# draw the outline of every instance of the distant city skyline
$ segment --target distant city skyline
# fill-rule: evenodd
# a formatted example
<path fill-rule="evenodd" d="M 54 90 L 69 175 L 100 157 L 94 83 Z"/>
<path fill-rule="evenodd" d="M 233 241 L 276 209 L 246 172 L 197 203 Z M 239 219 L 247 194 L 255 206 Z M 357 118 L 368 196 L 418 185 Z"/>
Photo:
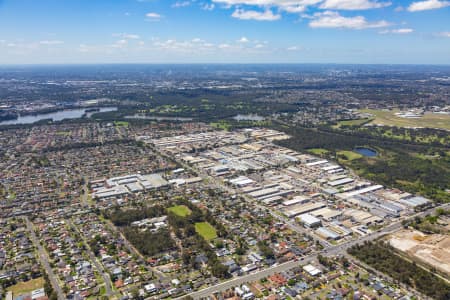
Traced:
<path fill-rule="evenodd" d="M 440 0 L 414 0 L 402 1 L 374 0 L 78 0 L 0 0 L 0 64 L 57 64 L 112 63 L 345 63 L 368 64 L 450 64 L 450 1 Z"/>

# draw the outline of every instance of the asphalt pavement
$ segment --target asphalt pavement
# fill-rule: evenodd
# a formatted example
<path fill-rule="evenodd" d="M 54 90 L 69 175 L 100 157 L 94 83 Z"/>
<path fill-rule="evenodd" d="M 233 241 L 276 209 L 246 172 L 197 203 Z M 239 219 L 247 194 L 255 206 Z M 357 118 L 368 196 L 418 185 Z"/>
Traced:
<path fill-rule="evenodd" d="M 27 228 L 30 233 L 32 241 L 37 249 L 39 254 L 40 260 L 47 274 L 51 284 L 54 290 L 57 294 L 58 300 L 64 300 L 65 298 L 64 294 L 59 284 L 56 276 L 50 266 L 49 259 L 45 250 L 40 243 L 34 231 L 33 224 L 29 221 L 28 217 L 24 217 L 27 225 Z"/>

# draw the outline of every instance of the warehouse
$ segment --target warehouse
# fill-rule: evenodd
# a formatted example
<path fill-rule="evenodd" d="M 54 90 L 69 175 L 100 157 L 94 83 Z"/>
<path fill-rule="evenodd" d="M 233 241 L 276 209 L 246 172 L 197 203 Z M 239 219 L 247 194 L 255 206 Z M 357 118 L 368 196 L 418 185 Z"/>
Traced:
<path fill-rule="evenodd" d="M 318 160 L 320 161 L 311 162 L 306 164 L 306 166 L 310 167 L 315 166 L 321 165 L 329 162 L 327 161 L 329 160 Z"/>
<path fill-rule="evenodd" d="M 266 205 L 272 206 L 279 203 L 283 198 L 280 196 L 272 196 L 263 200 L 261 201 Z"/>
<path fill-rule="evenodd" d="M 301 214 L 307 213 L 321 208 L 325 207 L 325 204 L 321 202 L 317 202 L 313 203 L 309 203 L 302 205 L 297 205 L 285 209 L 284 212 L 287 216 L 291 218 Z"/>
<path fill-rule="evenodd" d="M 245 176 L 240 176 L 236 178 L 229 181 L 230 183 L 239 187 L 243 187 L 250 184 L 254 183 L 254 181 Z"/>
<path fill-rule="evenodd" d="M 406 205 L 414 208 L 422 206 L 425 206 L 431 203 L 431 201 L 425 198 L 420 196 L 415 196 L 417 197 L 413 197 L 399 200 L 398 202 L 402 203 Z"/>
<path fill-rule="evenodd" d="M 304 270 L 309 274 L 312 276 L 316 276 L 321 274 L 322 272 L 321 270 L 316 267 L 312 265 L 308 264 L 303 267 L 303 271 Z"/>
<path fill-rule="evenodd" d="M 323 238 L 329 240 L 337 240 L 341 237 L 338 234 L 324 227 L 320 227 L 315 231 L 317 235 L 318 235 Z"/>
<path fill-rule="evenodd" d="M 346 177 L 346 178 L 341 179 L 332 181 L 329 181 L 328 184 L 329 185 L 333 187 L 346 184 L 350 183 L 354 181 L 354 179 Z"/>
<path fill-rule="evenodd" d="M 107 188 L 103 188 L 99 189 L 95 192 L 92 195 L 92 197 L 97 199 L 116 198 L 122 196 L 129 193 L 128 189 L 126 187 L 122 186 L 115 186 L 117 187 Z"/>
<path fill-rule="evenodd" d="M 347 198 L 366 193 L 378 190 L 383 188 L 383 186 L 381 185 L 374 185 L 372 186 L 371 186 L 357 190 L 355 190 L 350 192 L 339 194 L 336 196 L 338 197 L 345 200 Z"/>
<path fill-rule="evenodd" d="M 295 196 L 293 199 L 284 201 L 283 204 L 285 206 L 289 206 L 297 204 L 302 204 L 306 203 L 310 201 L 310 198 L 305 196 Z"/>
<path fill-rule="evenodd" d="M 279 192 L 279 188 L 266 188 L 264 189 L 252 192 L 249 193 L 249 196 L 256 198 L 257 198 L 274 194 Z"/>
<path fill-rule="evenodd" d="M 378 207 L 383 210 L 387 212 L 391 215 L 394 216 L 398 216 L 399 214 L 403 209 L 400 207 L 394 204 L 387 202 L 383 202 L 385 201 L 378 203 Z"/>
<path fill-rule="evenodd" d="M 342 212 L 325 207 L 312 212 L 310 214 L 316 217 L 320 217 L 327 221 L 329 221 L 333 220 L 342 215 Z"/>
<path fill-rule="evenodd" d="M 305 227 L 312 228 L 317 227 L 321 225 L 321 223 L 320 219 L 317 218 L 310 214 L 306 213 L 307 214 L 303 214 L 297 217 L 300 223 L 302 223 Z"/>
<path fill-rule="evenodd" d="M 338 169 L 342 168 L 338 165 L 330 165 L 320 168 L 325 171 L 336 170 L 334 169 Z"/>
<path fill-rule="evenodd" d="M 115 177 L 111 178 L 104 181 L 104 185 L 98 188 L 95 188 L 92 194 L 92 198 L 103 199 L 113 197 L 118 197 L 129 193 L 133 193 L 140 192 L 145 190 L 149 190 L 156 189 L 169 186 L 169 182 L 166 181 L 161 175 L 157 174 L 142 175 L 140 174 L 132 174 L 130 175 Z"/>

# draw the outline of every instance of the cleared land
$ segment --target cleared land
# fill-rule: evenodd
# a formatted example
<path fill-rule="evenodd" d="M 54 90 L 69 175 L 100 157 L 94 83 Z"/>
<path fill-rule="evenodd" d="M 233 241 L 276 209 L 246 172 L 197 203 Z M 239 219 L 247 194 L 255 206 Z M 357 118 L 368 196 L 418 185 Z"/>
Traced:
<path fill-rule="evenodd" d="M 363 157 L 361 154 L 351 151 L 347 151 L 343 150 L 345 151 L 338 151 L 337 154 L 339 158 L 342 158 L 349 161 L 359 159 Z"/>
<path fill-rule="evenodd" d="M 308 149 L 307 151 L 315 155 L 326 155 L 330 152 L 328 150 L 321 148 L 311 148 L 313 149 Z"/>
<path fill-rule="evenodd" d="M 114 125 L 118 127 L 127 127 L 129 126 L 129 122 L 125 121 L 114 121 Z"/>
<path fill-rule="evenodd" d="M 338 128 L 342 126 L 360 126 L 371 121 L 373 119 L 357 119 L 353 120 L 348 120 L 340 121 L 334 126 L 332 127 Z"/>
<path fill-rule="evenodd" d="M 392 235 L 389 242 L 393 247 L 407 254 L 411 257 L 419 260 L 449 275 L 450 275 L 450 236 L 438 234 L 425 235 L 419 231 L 413 230 L 402 230 Z"/>
<path fill-rule="evenodd" d="M 202 236 L 205 240 L 211 240 L 217 238 L 217 234 L 215 229 L 207 222 L 198 222 L 200 223 L 195 223 L 195 228 L 196 232 Z"/>
<path fill-rule="evenodd" d="M 8 288 L 7 290 L 12 292 L 14 297 L 18 296 L 22 294 L 30 292 L 37 289 L 45 287 L 44 286 L 44 279 L 41 277 L 34 279 L 25 282 L 21 282 Z"/>
<path fill-rule="evenodd" d="M 405 127 L 411 127 L 438 128 L 443 129 L 450 130 L 450 115 L 442 114 L 426 113 L 420 118 L 404 118 L 396 116 L 395 113 L 399 112 L 399 110 L 374 110 L 369 109 L 365 110 L 361 110 L 361 112 L 373 114 L 375 116 L 374 120 L 370 122 L 370 124 L 390 126 Z"/>
<path fill-rule="evenodd" d="M 179 205 L 175 206 L 168 208 L 168 211 L 172 212 L 177 215 L 181 217 L 185 217 L 191 214 L 191 211 L 187 206 L 183 205 Z"/>

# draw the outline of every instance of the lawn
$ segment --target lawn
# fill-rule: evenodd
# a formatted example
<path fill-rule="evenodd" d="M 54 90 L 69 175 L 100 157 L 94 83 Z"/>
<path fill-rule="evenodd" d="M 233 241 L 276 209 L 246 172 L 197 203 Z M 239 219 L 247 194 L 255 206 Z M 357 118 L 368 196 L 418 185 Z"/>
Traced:
<path fill-rule="evenodd" d="M 117 127 L 127 127 L 129 126 L 129 122 L 125 121 L 114 121 L 114 125 Z"/>
<path fill-rule="evenodd" d="M 325 155 L 329 153 L 329 151 L 325 149 L 321 148 L 314 148 L 306 150 L 312 154 L 322 156 L 320 155 Z"/>
<path fill-rule="evenodd" d="M 44 281 L 43 277 L 38 277 L 40 278 L 33 279 L 26 282 L 21 282 L 8 288 L 7 290 L 13 292 L 13 297 L 18 296 L 22 294 L 30 292 L 37 289 L 45 287 L 44 286 Z"/>
<path fill-rule="evenodd" d="M 373 114 L 376 118 L 370 123 L 372 124 L 389 126 L 406 127 L 417 127 L 434 128 L 438 128 L 450 130 L 450 115 L 429 113 L 425 113 L 421 118 L 410 119 L 406 118 L 402 118 L 395 115 L 400 110 L 374 110 L 368 109 L 366 110 L 360 110 L 363 112 Z"/>
<path fill-rule="evenodd" d="M 187 206 L 183 205 L 179 205 L 175 206 L 168 208 L 168 211 L 172 212 L 177 215 L 181 217 L 185 217 L 191 214 L 191 211 Z"/>
<path fill-rule="evenodd" d="M 232 125 L 225 121 L 221 121 L 219 122 L 214 122 L 210 123 L 210 126 L 215 127 L 213 128 L 221 129 L 229 132 L 232 127 Z"/>
<path fill-rule="evenodd" d="M 195 223 L 195 228 L 196 232 L 200 235 L 206 240 L 211 240 L 216 238 L 217 236 L 216 230 L 207 222 L 198 222 L 200 223 Z"/>
<path fill-rule="evenodd" d="M 338 157 L 342 158 L 348 161 L 350 161 L 362 158 L 363 156 L 361 154 L 351 151 L 338 151 L 337 153 Z"/>
<path fill-rule="evenodd" d="M 371 121 L 371 119 L 356 119 L 354 120 L 349 120 L 339 121 L 335 127 L 340 128 L 338 127 L 345 126 L 360 126 L 367 123 Z"/>

